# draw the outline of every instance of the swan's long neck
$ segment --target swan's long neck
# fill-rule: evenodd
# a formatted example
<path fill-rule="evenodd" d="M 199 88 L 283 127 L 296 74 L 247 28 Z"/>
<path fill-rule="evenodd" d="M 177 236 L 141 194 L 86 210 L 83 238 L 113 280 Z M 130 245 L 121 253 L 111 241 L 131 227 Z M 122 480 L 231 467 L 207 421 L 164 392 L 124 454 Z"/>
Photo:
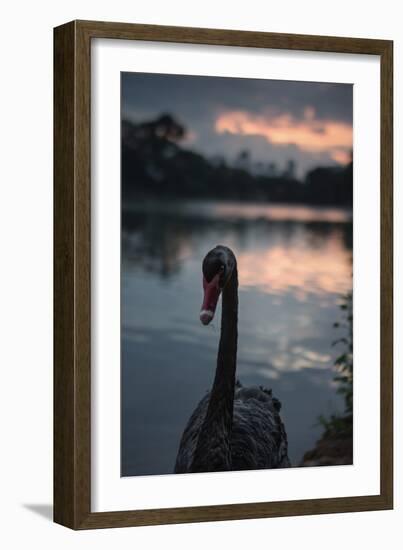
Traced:
<path fill-rule="evenodd" d="M 230 444 L 233 416 L 237 346 L 238 296 L 238 279 L 236 265 L 231 276 L 222 293 L 222 311 L 221 334 L 219 345 L 215 378 L 211 392 L 207 412 L 199 436 L 192 464 L 192 471 L 218 471 L 229 470 L 231 466 L 231 457 Z"/>

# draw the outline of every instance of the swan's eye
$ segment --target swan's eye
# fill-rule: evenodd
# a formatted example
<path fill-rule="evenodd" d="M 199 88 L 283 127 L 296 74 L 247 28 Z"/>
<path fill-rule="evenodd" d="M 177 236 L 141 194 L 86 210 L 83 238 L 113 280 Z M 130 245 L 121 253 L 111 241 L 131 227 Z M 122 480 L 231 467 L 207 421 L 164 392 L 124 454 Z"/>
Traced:
<path fill-rule="evenodd" d="M 220 266 L 220 271 L 223 272 L 225 268 L 225 266 L 223 265 Z"/>

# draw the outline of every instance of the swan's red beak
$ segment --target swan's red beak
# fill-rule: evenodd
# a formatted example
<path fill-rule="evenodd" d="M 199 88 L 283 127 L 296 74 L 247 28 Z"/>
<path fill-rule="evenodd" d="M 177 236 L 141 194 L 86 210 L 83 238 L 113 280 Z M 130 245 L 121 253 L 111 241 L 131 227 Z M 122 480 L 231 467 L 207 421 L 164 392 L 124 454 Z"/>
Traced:
<path fill-rule="evenodd" d="M 203 281 L 204 297 L 200 313 L 200 319 L 203 325 L 208 325 L 214 317 L 215 312 L 218 300 L 221 290 L 219 284 L 219 273 L 208 283 L 203 275 Z"/>

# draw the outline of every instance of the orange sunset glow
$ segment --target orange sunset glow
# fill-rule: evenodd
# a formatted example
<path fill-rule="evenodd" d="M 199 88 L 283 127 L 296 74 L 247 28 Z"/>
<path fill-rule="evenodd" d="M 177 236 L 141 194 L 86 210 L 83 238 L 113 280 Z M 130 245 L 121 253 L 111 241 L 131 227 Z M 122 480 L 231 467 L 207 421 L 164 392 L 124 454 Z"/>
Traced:
<path fill-rule="evenodd" d="M 352 282 L 351 273 L 351 252 L 345 249 L 340 236 L 334 235 L 325 245 L 316 249 L 302 247 L 299 243 L 291 244 L 287 246 L 276 245 L 265 250 L 238 253 L 238 267 L 240 287 L 245 289 L 257 286 L 261 291 L 279 295 L 291 292 L 299 300 L 304 300 L 308 293 L 317 295 L 340 294 L 350 291 Z"/>
<path fill-rule="evenodd" d="M 215 122 L 215 131 L 220 134 L 226 133 L 244 135 L 252 135 L 264 137 L 270 143 L 278 145 L 294 145 L 304 152 L 317 153 L 328 152 L 332 159 L 341 164 L 347 164 L 351 161 L 350 152 L 353 142 L 353 133 L 352 126 L 346 122 L 334 120 L 320 120 L 315 117 L 315 110 L 311 107 L 306 107 L 303 119 L 299 119 L 289 113 L 277 114 L 267 113 L 261 115 L 239 110 L 226 112 L 219 115 Z"/>

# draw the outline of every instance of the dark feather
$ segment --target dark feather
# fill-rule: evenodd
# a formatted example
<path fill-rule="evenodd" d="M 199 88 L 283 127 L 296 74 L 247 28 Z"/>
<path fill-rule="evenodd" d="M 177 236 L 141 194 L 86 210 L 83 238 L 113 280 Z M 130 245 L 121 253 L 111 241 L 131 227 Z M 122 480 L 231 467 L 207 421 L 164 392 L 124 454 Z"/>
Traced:
<path fill-rule="evenodd" d="M 288 455 L 288 446 L 286 433 L 279 412 L 281 405 L 279 400 L 272 397 L 271 391 L 261 387 L 244 387 L 237 381 L 234 398 L 233 426 L 230 441 L 232 465 L 230 470 L 248 470 L 291 467 Z M 210 393 L 207 393 L 199 403 L 188 422 L 181 440 L 175 467 L 175 473 L 186 473 L 190 470 L 200 431 L 207 410 Z M 205 469 L 211 471 L 210 465 Z M 214 446 L 213 440 L 210 445 Z"/>

